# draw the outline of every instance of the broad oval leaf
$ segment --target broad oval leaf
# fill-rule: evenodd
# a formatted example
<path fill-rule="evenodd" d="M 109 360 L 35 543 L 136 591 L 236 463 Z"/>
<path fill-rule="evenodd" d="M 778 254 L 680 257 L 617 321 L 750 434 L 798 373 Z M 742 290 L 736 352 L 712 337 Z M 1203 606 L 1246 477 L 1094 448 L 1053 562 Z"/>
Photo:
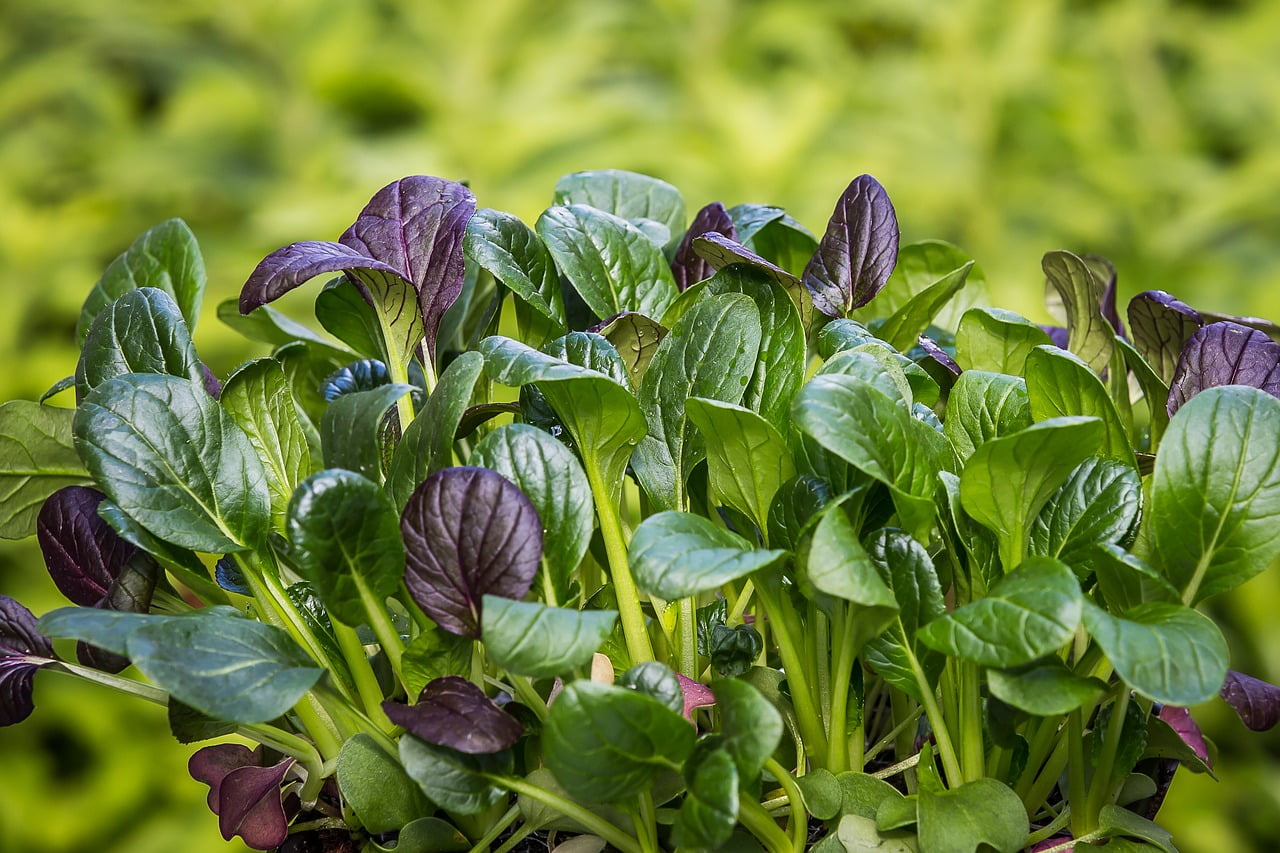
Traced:
<path fill-rule="evenodd" d="M 1029 533 L 1029 553 L 1057 558 L 1067 563 L 1082 580 L 1091 573 L 1095 546 L 1101 543 L 1113 544 L 1122 541 L 1136 525 L 1142 503 L 1141 480 L 1136 470 L 1125 464 L 1099 457 L 1091 457 L 1079 465 L 1060 488 L 1049 497 L 1032 522 Z"/>
<path fill-rule="evenodd" d="M 386 411 L 401 398 L 415 389 L 413 385 L 393 383 L 365 391 L 358 391 L 342 395 L 329 404 L 321 418 L 320 435 L 325 467 L 353 470 L 368 478 L 381 481 L 384 455 L 379 433 Z"/>
<path fill-rule="evenodd" d="M 685 208 L 683 199 L 678 189 L 665 181 L 644 174 L 614 169 L 574 172 L 563 176 L 556 183 L 554 197 L 555 204 L 577 204 L 588 205 L 634 223 L 645 221 L 660 223 L 672 237 L 683 232 L 685 223 Z"/>
<path fill-rule="evenodd" d="M 1140 604 L 1153 601 L 1176 603 L 1180 601 L 1179 592 L 1159 573 L 1136 556 L 1112 544 L 1100 543 L 1092 549 L 1090 562 L 1097 579 L 1098 589 L 1108 609 L 1115 614 L 1120 614 Z"/>
<path fill-rule="evenodd" d="M 1228 650 L 1220 630 L 1209 618 L 1185 605 L 1149 601 L 1127 611 L 1121 616 L 1114 616 L 1086 601 L 1083 617 L 1086 629 L 1107 655 L 1119 676 L 1133 689 L 1157 702 L 1179 706 L 1189 706 L 1207 701 L 1220 692 L 1227 674 Z"/>
<path fill-rule="evenodd" d="M 1163 291 L 1155 290 L 1139 293 L 1130 301 L 1127 311 L 1134 346 L 1166 386 L 1172 379 L 1181 353 L 1187 340 L 1203 325 L 1202 317 L 1194 309 Z"/>
<path fill-rule="evenodd" d="M 74 485 L 86 485 L 92 481 L 76 453 L 72 436 L 72 425 L 75 411 L 23 400 L 15 400 L 0 404 L 0 492 L 6 497 L 0 504 L 0 538 L 19 539 L 29 536 L 36 531 L 38 513 L 45 500 L 60 489 Z"/>
<path fill-rule="evenodd" d="M 430 800 L 448 811 L 463 815 L 479 814 L 507 797 L 507 791 L 493 781 L 491 777 L 509 774 L 513 768 L 512 752 L 506 751 L 493 754 L 468 754 L 444 747 L 434 745 L 412 736 L 404 736 L 399 739 L 399 757 L 406 774 L 415 781 Z"/>
<path fill-rule="evenodd" d="M 405 580 L 412 598 L 440 627 L 454 634 L 479 638 L 482 598 L 486 593 L 519 600 L 529 591 L 542 555 L 542 525 L 531 502 L 513 483 L 487 468 L 448 468 L 429 477 L 414 491 L 400 518 L 407 561 Z"/>
<path fill-rule="evenodd" d="M 369 734 L 360 731 L 344 743 L 337 759 L 336 780 L 345 802 L 355 813 L 366 831 L 375 834 L 399 830 L 414 820 L 430 813 L 433 809 L 418 787 L 407 775 L 397 759 L 385 752 Z"/>
<path fill-rule="evenodd" d="M 1203 327 L 1194 332 L 1184 345 L 1171 381 L 1167 409 L 1170 418 L 1193 396 L 1210 387 L 1229 385 L 1244 385 L 1257 388 L 1273 396 L 1280 397 L 1280 345 L 1263 333 L 1233 322 L 1218 322 Z"/>
<path fill-rule="evenodd" d="M 1122 461 L 1136 469 L 1136 461 L 1126 428 L 1103 383 L 1083 360 L 1071 353 L 1051 346 L 1038 346 L 1028 354 L 1025 364 L 1026 384 L 1032 417 L 1037 421 L 1064 416 L 1084 416 L 1097 417 L 1102 421 L 1105 431 L 1103 450 L 1106 456 Z"/>
<path fill-rule="evenodd" d="M 77 451 L 95 480 L 117 506 L 160 539 L 191 550 L 217 553 L 240 550 L 263 542 L 270 519 L 270 498 L 265 469 L 247 436 L 198 383 L 158 374 L 131 374 L 107 381 L 90 392 L 74 416 L 73 430 Z"/>
<path fill-rule="evenodd" d="M 956 380 L 948 397 L 944 431 L 962 462 L 968 461 L 976 449 L 989 440 L 1014 433 L 1030 426 L 1033 422 L 1026 383 L 1021 377 L 979 370 L 965 370 Z"/>
<path fill-rule="evenodd" d="M 562 331 L 565 326 L 565 312 L 554 258 L 535 232 L 512 214 L 485 208 L 476 212 L 467 225 L 464 249 L 466 256 L 541 314 Z"/>
<path fill-rule="evenodd" d="M 693 244 L 696 238 L 712 234 L 717 234 L 736 242 L 738 234 L 733 221 L 722 203 L 712 201 L 698 211 L 676 250 L 671 263 L 672 273 L 678 289 L 682 291 L 711 276 L 716 267 L 698 254 Z"/>
<path fill-rule="evenodd" d="M 1011 670 L 987 669 L 987 682 L 992 696 L 1006 704 L 1036 716 L 1064 715 L 1091 701 L 1098 700 L 1106 689 L 1105 683 L 1095 678 L 1086 678 L 1075 674 L 1056 658 L 1043 662 L 1037 662 L 1025 668 Z"/>
<path fill-rule="evenodd" d="M 984 666 L 1003 668 L 1021 666 L 1059 649 L 1073 636 L 1081 621 L 1082 597 L 1078 582 L 1066 564 L 1048 558 L 1033 557 L 1008 574 L 990 589 L 986 596 L 961 607 L 923 627 L 918 635 L 922 642 L 934 649 Z"/>
<path fill-rule="evenodd" d="M 77 368 L 77 395 L 81 398 L 91 390 L 109 379 L 130 373 L 156 373 L 203 381 L 203 372 L 188 329 L 176 303 L 163 290 L 147 287 L 126 293 L 99 313 L 85 338 Z"/>
<path fill-rule="evenodd" d="M 617 621 L 617 612 L 609 610 L 579 611 L 487 595 L 483 597 L 482 623 L 485 651 L 499 667 L 513 673 L 534 678 L 551 678 L 565 676 L 573 669 L 590 663 L 593 655 L 611 634 Z"/>
<path fill-rule="evenodd" d="M 737 768 L 740 779 L 746 782 L 754 781 L 760 774 L 766 762 L 778 747 L 784 732 L 784 722 L 781 714 L 759 689 L 743 680 L 735 679 L 721 679 L 714 682 L 711 687 L 720 717 L 720 747 L 728 752 Z"/>
<path fill-rule="evenodd" d="M 703 517 L 681 511 L 664 511 L 648 517 L 637 528 L 632 538 L 628 556 L 636 583 L 641 589 L 669 601 L 714 590 L 726 583 L 772 565 L 785 557 L 787 552 L 779 550 L 755 550 L 746 540 Z"/>
<path fill-rule="evenodd" d="M 523 734 L 523 728 L 519 722 L 500 708 L 478 687 L 467 679 L 457 676 L 436 678 L 425 686 L 412 706 L 396 702 L 382 702 L 382 708 L 392 723 L 405 729 L 408 733 L 429 743 L 470 754 L 491 754 L 500 752 L 513 746 Z"/>
<path fill-rule="evenodd" d="M 949 331 L 955 330 L 963 313 L 976 305 L 987 304 L 987 281 L 985 273 L 969 254 L 953 244 L 941 240 L 929 239 L 900 246 L 897 263 L 887 283 L 872 303 L 856 312 L 854 316 L 863 320 L 894 315 L 918 296 L 962 268 L 972 264 L 965 280 L 963 290 L 951 296 L 945 305 L 938 308 L 932 319 L 934 324 Z"/>
<path fill-rule="evenodd" d="M 992 778 L 981 778 L 945 791 L 935 791 L 922 786 L 918 803 L 920 848 L 931 853 L 971 853 L 986 846 L 1000 853 L 1015 853 L 1022 850 L 1030 827 L 1026 810 L 1017 794 L 1007 786 Z"/>
<path fill-rule="evenodd" d="M 976 369 L 1019 376 L 1023 374 L 1027 356 L 1035 347 L 1053 343 L 1048 335 L 1036 324 L 1013 312 L 995 308 L 975 307 L 965 312 L 960 321 L 956 334 L 956 362 L 965 371 Z"/>
<path fill-rule="evenodd" d="M 898 605 L 893 592 L 884 582 L 875 564 L 859 541 L 858 533 L 839 503 L 827 509 L 814 532 L 807 560 L 805 578 L 817 593 L 849 602 L 847 618 L 851 621 L 850 628 L 841 640 L 842 646 L 850 645 L 855 655 L 868 642 L 880 634 L 897 617 Z"/>
<path fill-rule="evenodd" d="M 963 289 L 975 262 L 971 260 L 942 276 L 929 286 L 913 296 L 884 321 L 877 331 L 879 336 L 900 351 L 909 349 L 926 330 L 946 304 Z"/>
<path fill-rule="evenodd" d="M 1157 457 L 1153 479 L 1149 521 L 1152 538 L 1151 562 L 1181 592 L 1183 601 L 1192 605 L 1212 595 L 1231 589 L 1267 568 L 1280 553 L 1280 417 L 1280 401 L 1258 389 L 1228 385 L 1203 391 L 1183 406 L 1172 420 Z"/>
<path fill-rule="evenodd" d="M 815 308 L 830 317 L 841 317 L 871 301 L 886 283 L 897 261 L 899 233 L 895 210 L 883 187 L 871 175 L 861 175 L 853 180 L 840 197 L 817 250 L 804 271 L 803 280 L 812 295 Z"/>
<path fill-rule="evenodd" d="M 107 597 L 115 581 L 138 550 L 136 546 L 121 538 L 96 511 L 106 496 L 90 487 L 71 486 L 56 491 L 42 506 L 37 521 L 36 535 L 49 573 L 60 592 L 73 603 L 85 607 L 95 607 Z"/>
<path fill-rule="evenodd" d="M 552 705 L 543 732 L 544 759 L 558 781 L 572 797 L 591 803 L 620 802 L 648 789 L 661 772 L 686 760 L 693 748 L 695 729 L 679 714 L 654 699 L 633 690 L 589 681 L 575 681 L 564 688 Z"/>
<path fill-rule="evenodd" d="M 368 623 L 369 612 L 383 612 L 386 599 L 399 589 L 406 555 L 400 538 L 399 519 L 394 506 L 379 486 L 356 472 L 330 469 L 312 476 L 299 485 L 289 504 L 287 531 L 291 547 L 290 556 L 300 575 L 312 583 L 331 616 L 352 627 Z"/>
<path fill-rule="evenodd" d="M 742 512 L 752 519 L 761 531 L 767 528 L 768 513 L 774 497 L 781 485 L 796 476 L 795 464 L 783 438 L 768 421 L 748 409 L 728 403 L 699 397 L 692 397 L 686 401 L 686 415 L 701 433 L 706 444 L 709 479 L 714 499 Z"/>

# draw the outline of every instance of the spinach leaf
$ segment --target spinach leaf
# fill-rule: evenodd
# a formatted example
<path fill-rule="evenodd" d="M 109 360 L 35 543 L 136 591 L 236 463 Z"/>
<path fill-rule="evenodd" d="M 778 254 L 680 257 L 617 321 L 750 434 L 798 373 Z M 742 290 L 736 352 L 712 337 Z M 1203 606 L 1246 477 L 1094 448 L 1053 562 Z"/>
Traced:
<path fill-rule="evenodd" d="M 7 539 L 25 538 L 35 532 L 38 513 L 43 502 L 57 491 L 68 486 L 89 484 L 90 478 L 73 445 L 72 428 L 75 411 L 22 400 L 0 403 L 0 490 L 6 497 L 0 505 L 0 537 Z"/>
<path fill-rule="evenodd" d="M 979 370 L 965 370 L 956 380 L 948 397 L 944 433 L 951 442 L 961 462 L 967 462 L 977 448 L 989 440 L 1014 433 L 1030 426 L 1033 422 L 1026 383 L 1021 377 Z"/>
<path fill-rule="evenodd" d="M 582 611 L 548 606 L 533 602 L 523 602 L 486 594 L 483 598 L 481 624 L 486 651 L 498 666 L 510 672 L 536 678 L 564 677 L 574 668 L 586 665 L 612 632 L 617 620 L 617 611 L 599 610 Z"/>
<path fill-rule="evenodd" d="M 777 563 L 788 552 L 777 550 L 754 550 L 746 540 L 703 517 L 686 512 L 666 511 L 647 517 L 633 534 L 629 554 L 629 561 L 637 584 L 641 589 L 670 601 L 713 590 L 726 583 Z"/>
<path fill-rule="evenodd" d="M 963 370 L 983 370 L 1019 376 L 1023 374 L 1026 358 L 1035 347 L 1052 343 L 1048 335 L 1037 325 L 1013 312 L 1001 309 L 975 307 L 965 312 L 960 321 L 956 334 L 956 361 Z"/>
<path fill-rule="evenodd" d="M 176 303 L 163 290 L 147 287 L 128 292 L 102 310 L 95 319 L 84 341 L 76 375 L 77 396 L 82 399 L 89 391 L 111 378 L 131 373 L 147 373 L 166 374 L 203 383 L 203 371 L 188 329 Z"/>
<path fill-rule="evenodd" d="M 486 208 L 478 211 L 468 222 L 464 244 L 466 257 L 488 272 L 563 333 L 565 326 L 565 312 L 554 258 L 535 232 L 513 215 Z"/>
<path fill-rule="evenodd" d="M 1061 416 L 1087 416 L 1100 418 L 1105 429 L 1104 454 L 1136 468 L 1136 461 L 1126 428 L 1103 383 L 1084 361 L 1071 353 L 1051 346 L 1038 346 L 1027 355 L 1025 369 L 1027 390 L 1032 416 L 1038 422 Z"/>
<path fill-rule="evenodd" d="M 556 205 L 577 204 L 590 206 L 636 224 L 645 222 L 658 223 L 667 230 L 668 238 L 683 233 L 685 222 L 685 207 L 680 191 L 670 184 L 647 175 L 621 170 L 607 169 L 571 173 L 560 178 L 556 183 L 554 199 Z M 667 243 L 666 238 L 658 244 Z"/>
<path fill-rule="evenodd" d="M 760 530 L 766 530 L 769 508 L 778 489 L 796 474 L 795 464 L 783 438 L 769 422 L 747 409 L 727 403 L 699 397 L 691 397 L 686 402 L 686 415 L 701 433 L 707 449 L 708 473 L 714 499 L 748 515 Z"/>

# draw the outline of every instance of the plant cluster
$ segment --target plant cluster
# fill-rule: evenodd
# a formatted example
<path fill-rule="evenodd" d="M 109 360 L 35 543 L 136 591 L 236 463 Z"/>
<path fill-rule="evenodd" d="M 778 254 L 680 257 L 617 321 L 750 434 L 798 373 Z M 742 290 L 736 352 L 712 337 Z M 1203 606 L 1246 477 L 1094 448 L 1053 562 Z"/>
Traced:
<path fill-rule="evenodd" d="M 900 247 L 896 214 L 882 186 L 864 174 L 845 189 L 820 240 L 776 206 L 707 204 L 687 226 L 683 198 L 669 184 L 630 172 L 568 174 L 533 229 L 506 212 L 480 208 L 465 185 L 417 175 L 384 187 L 337 242 L 299 241 L 267 256 L 218 318 L 273 351 L 219 381 L 201 362 L 192 341 L 206 282 L 194 237 L 177 219 L 152 228 L 105 270 L 79 318 L 80 363 L 40 401 L 0 405 L 0 535 L 37 536 L 53 581 L 74 605 L 37 617 L 0 595 L 0 724 L 28 717 L 37 670 L 65 673 L 166 706 L 173 735 L 186 744 L 237 734 L 259 746 L 205 745 L 190 759 L 224 835 L 263 850 L 511 850 L 536 831 L 572 837 L 573 850 L 872 850 L 1174 850 L 1155 816 L 1177 766 L 1212 773 L 1213 751 L 1186 709 L 1221 694 L 1255 730 L 1280 719 L 1280 688 L 1228 669 L 1227 641 L 1196 605 L 1264 570 L 1280 552 L 1280 350 L 1266 321 L 1206 315 L 1157 290 L 1135 296 L 1122 323 L 1107 261 L 1056 250 L 1043 258 L 1047 295 L 1066 325 L 1048 328 L 983 303 L 983 272 L 955 246 L 933 240 Z M 269 304 L 320 275 L 313 315 L 327 337 Z M 47 402 L 74 390 L 74 409 Z"/>

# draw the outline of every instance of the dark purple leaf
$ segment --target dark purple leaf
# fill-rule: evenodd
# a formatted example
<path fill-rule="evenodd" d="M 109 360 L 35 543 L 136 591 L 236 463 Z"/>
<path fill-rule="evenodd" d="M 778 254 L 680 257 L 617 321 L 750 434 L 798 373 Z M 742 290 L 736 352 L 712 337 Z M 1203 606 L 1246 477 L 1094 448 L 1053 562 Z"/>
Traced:
<path fill-rule="evenodd" d="M 683 715 L 692 722 L 694 713 L 697 708 L 715 705 L 715 698 L 710 688 L 704 684 L 677 673 L 683 697 Z"/>
<path fill-rule="evenodd" d="M 137 552 L 136 546 L 124 540 L 99 516 L 97 510 L 105 495 L 94 489 L 83 486 L 69 486 L 57 491 L 45 501 L 37 518 L 37 538 L 52 580 L 62 594 L 75 605 L 95 607 L 106 598 L 115 580 L 125 565 Z"/>
<path fill-rule="evenodd" d="M 721 202 L 712 202 L 699 210 L 677 249 L 672 260 L 671 269 L 678 289 L 682 291 L 711 275 L 715 268 L 696 252 L 693 246 L 695 238 L 712 233 L 721 235 L 736 242 L 738 237 L 734 222 Z"/>
<path fill-rule="evenodd" d="M 32 697 L 34 671 L 55 659 L 50 641 L 36 630 L 36 619 L 27 608 L 11 598 L 0 594 L 0 726 L 13 725 L 27 718 L 34 709 Z"/>
<path fill-rule="evenodd" d="M 247 314 L 257 308 L 275 300 L 318 275 L 351 270 L 370 270 L 404 278 L 396 268 L 365 255 L 354 249 L 340 243 L 320 241 L 301 241 L 276 250 L 260 262 L 244 285 L 239 302 L 240 314 Z M 357 287 L 363 288 L 366 299 L 373 301 L 366 284 L 353 277 Z"/>
<path fill-rule="evenodd" d="M 1069 340 L 1069 330 L 1065 327 L 1041 324 L 1037 324 L 1041 330 L 1047 334 L 1053 344 L 1061 349 L 1067 349 Z"/>
<path fill-rule="evenodd" d="M 1175 706 L 1165 705 L 1161 709 L 1158 715 L 1159 719 L 1166 723 L 1206 766 L 1212 769 L 1212 764 L 1207 745 L 1200 727 L 1191 716 L 1189 709 Z"/>
<path fill-rule="evenodd" d="M 436 177 L 410 176 L 392 183 L 375 194 L 355 222 L 340 238 L 340 243 L 391 267 L 414 285 L 423 319 L 427 353 L 434 360 L 437 332 L 442 316 L 458 297 L 464 281 L 463 242 L 467 223 L 476 211 L 475 197 L 466 186 Z"/>
<path fill-rule="evenodd" d="M 1234 670 L 1228 670 L 1225 682 L 1220 692 L 1222 697 L 1236 712 L 1247 727 L 1255 731 L 1266 731 L 1274 727 L 1280 720 L 1280 687 Z"/>
<path fill-rule="evenodd" d="M 1280 345 L 1263 333 L 1232 322 L 1217 322 L 1199 329 L 1188 340 L 1181 353 L 1170 387 L 1167 409 L 1170 417 L 1194 395 L 1210 387 L 1235 384 L 1255 387 L 1280 398 Z"/>
<path fill-rule="evenodd" d="M 763 272 L 786 288 L 795 286 L 797 282 L 795 276 L 732 239 L 716 233 L 703 234 L 693 241 L 693 251 L 707 262 L 713 269 L 718 270 L 733 264 L 746 264 Z"/>
<path fill-rule="evenodd" d="M 803 280 L 812 295 L 814 306 L 826 316 L 844 317 L 852 310 L 866 305 L 883 287 L 896 264 L 899 241 L 899 230 L 894 209 L 883 187 L 870 175 L 862 175 L 854 180 L 839 199 L 818 248 L 804 271 Z"/>
<path fill-rule="evenodd" d="M 962 371 L 958 364 L 946 350 L 931 338 L 921 335 L 918 339 L 918 343 L 928 356 L 955 376 L 959 376 Z"/>
<path fill-rule="evenodd" d="M 1203 325 L 1201 317 L 1194 309 L 1164 291 L 1152 290 L 1138 294 L 1130 301 L 1127 312 L 1134 346 L 1162 380 L 1168 383 L 1172 377 L 1183 347 L 1192 334 Z"/>
<path fill-rule="evenodd" d="M 469 680 L 456 676 L 446 676 L 432 681 L 423 689 L 416 704 L 409 706 L 395 702 L 384 702 L 382 706 L 391 722 L 427 742 L 470 754 L 487 754 L 499 752 L 514 745 L 523 733 L 523 727 L 516 719 L 501 709 L 478 687 Z"/>
<path fill-rule="evenodd" d="M 288 772 L 295 762 L 291 757 L 271 767 L 243 766 L 232 770 L 224 777 L 220 786 L 218 807 L 219 829 L 224 839 L 229 841 L 239 835 L 248 847 L 258 850 L 271 850 L 284 843 L 288 836 L 288 820 L 284 808 L 281 786 Z"/>
<path fill-rule="evenodd" d="M 260 752 L 256 753 L 239 744 L 220 744 L 202 748 L 192 755 L 188 763 L 188 773 L 192 778 L 209 786 L 210 790 L 207 799 L 208 808 L 216 814 L 219 806 L 221 785 L 225 777 L 233 770 L 246 766 L 260 766 L 261 760 Z"/>
<path fill-rule="evenodd" d="M 528 592 L 539 566 L 542 550 L 542 526 L 532 502 L 513 484 L 495 472 L 481 468 L 461 467 L 446 469 L 430 476 L 413 492 L 401 516 L 401 528 L 406 549 L 406 584 L 414 600 L 443 630 L 479 639 L 481 600 L 485 593 L 520 600 Z"/>
<path fill-rule="evenodd" d="M 204 387 L 209 396 L 215 399 L 219 399 L 222 388 L 222 383 L 208 366 L 201 361 L 200 366 L 202 373 Z"/>
<path fill-rule="evenodd" d="M 1082 258 L 1094 274 L 1104 285 L 1100 307 L 1100 313 L 1111 325 L 1117 335 L 1127 339 L 1123 323 L 1118 313 L 1116 304 L 1117 296 L 1117 273 L 1113 264 L 1106 258 L 1096 255 L 1087 255 Z"/>

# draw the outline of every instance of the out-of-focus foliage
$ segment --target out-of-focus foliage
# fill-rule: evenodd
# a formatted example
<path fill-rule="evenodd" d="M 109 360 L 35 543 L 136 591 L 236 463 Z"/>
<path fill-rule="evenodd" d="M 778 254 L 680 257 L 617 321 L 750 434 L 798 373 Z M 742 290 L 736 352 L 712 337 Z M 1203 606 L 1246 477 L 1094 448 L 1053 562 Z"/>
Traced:
<path fill-rule="evenodd" d="M 845 181 L 869 171 L 889 189 L 907 240 L 938 236 L 961 244 L 984 264 L 996 301 L 1043 319 L 1040 255 L 1058 246 L 1110 256 L 1120 271 L 1121 295 L 1162 287 L 1205 309 L 1276 317 L 1280 310 L 1280 4 L 1269 2 L 914 0 L 603 0 L 450 2 L 315 0 L 233 3 L 211 0 L 5 0 L 0 6 L 0 301 L 0 399 L 35 396 L 73 368 L 72 334 L 79 305 L 104 266 L 144 228 L 170 216 L 184 217 L 197 233 L 210 268 L 210 304 L 196 336 L 202 354 L 222 376 L 250 352 L 214 319 L 211 302 L 232 296 L 264 253 L 301 237 L 338 236 L 349 215 L 388 181 L 415 172 L 469 180 L 481 203 L 532 218 L 549 202 L 545 189 L 567 171 L 611 166 L 656 174 L 682 187 L 692 210 L 712 199 L 779 203 L 819 231 Z M 44 677 L 39 720 L 0 735 L 6 779 L 0 790 L 0 852 L 197 850 L 195 839 L 217 839 L 198 786 L 182 774 L 184 749 L 161 747 L 160 718 L 97 694 L 82 698 Z M 1280 744 L 1218 714 L 1207 727 L 1223 748 L 1223 784 L 1188 776 L 1175 784 L 1165 816 L 1184 850 L 1246 849 L 1280 843 Z M 1234 664 L 1274 680 L 1280 676 L 1279 579 L 1272 573 L 1216 606 L 1232 614 Z M 0 550 L 3 585 L 39 610 L 56 604 L 33 548 Z M 156 819 L 125 834 L 144 813 Z"/>

